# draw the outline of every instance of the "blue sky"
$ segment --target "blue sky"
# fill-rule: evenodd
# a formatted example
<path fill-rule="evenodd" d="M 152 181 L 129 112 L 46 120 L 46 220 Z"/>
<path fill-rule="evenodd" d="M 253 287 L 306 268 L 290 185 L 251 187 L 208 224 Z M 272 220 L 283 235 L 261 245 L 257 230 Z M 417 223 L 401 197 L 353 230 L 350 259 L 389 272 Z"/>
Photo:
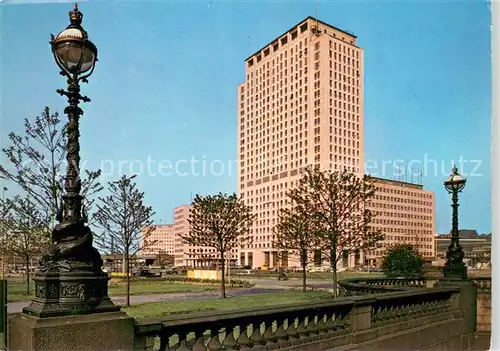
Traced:
<path fill-rule="evenodd" d="M 295 24 L 310 15 L 358 35 L 358 45 L 364 49 L 365 89 L 365 158 L 370 161 L 370 173 L 392 179 L 399 178 L 394 163 L 422 170 L 424 187 L 436 193 L 436 230 L 441 233 L 449 231 L 451 223 L 450 199 L 442 184 L 454 160 L 464 159 L 463 172 L 469 175 L 468 184 L 460 198 L 460 227 L 491 232 L 491 98 L 490 5 L 484 1 L 395 2 L 339 1 L 318 2 L 316 11 L 313 1 L 295 2 L 274 1 L 194 2 L 142 1 L 138 2 L 82 1 L 79 6 L 84 14 L 84 26 L 99 50 L 99 62 L 87 85 L 82 85 L 82 92 L 91 98 L 93 102 L 84 105 L 85 114 L 81 121 L 82 158 L 89 169 L 103 167 L 105 181 L 114 180 L 124 173 L 143 171 L 136 180 L 146 195 L 146 201 L 155 208 L 157 222 L 171 221 L 173 207 L 190 202 L 192 194 L 236 191 L 236 168 L 230 166 L 236 157 L 236 86 L 244 80 L 244 59 Z M 68 24 L 69 3 L 18 4 L 13 0 L 0 5 L 1 53 L 1 146 L 7 146 L 7 132 L 22 130 L 24 118 L 37 116 L 46 105 L 62 113 L 66 101 L 54 91 L 65 86 L 50 52 L 49 33 L 56 34 Z M 158 165 L 193 159 L 200 161 L 191 171 L 189 165 L 178 163 L 180 175 L 164 169 L 161 176 Z M 204 175 L 203 160 L 207 165 Z"/>

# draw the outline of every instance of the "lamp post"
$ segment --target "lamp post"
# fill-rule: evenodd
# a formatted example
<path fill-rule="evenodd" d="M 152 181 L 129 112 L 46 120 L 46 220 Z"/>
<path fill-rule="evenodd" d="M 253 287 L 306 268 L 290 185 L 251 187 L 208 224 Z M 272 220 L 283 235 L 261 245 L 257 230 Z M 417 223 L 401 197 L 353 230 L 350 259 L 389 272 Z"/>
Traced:
<path fill-rule="evenodd" d="M 454 165 L 451 175 L 444 183 L 445 189 L 452 194 L 452 219 L 451 242 L 447 249 L 446 256 L 447 260 L 443 270 L 444 279 L 460 279 L 464 280 L 467 279 L 467 269 L 465 263 L 463 262 L 464 254 L 461 246 L 459 242 L 458 215 L 458 193 L 462 191 L 466 184 L 466 179 L 458 173 L 458 169 Z"/>
<path fill-rule="evenodd" d="M 1 254 L 2 265 L 1 270 L 1 279 L 4 280 L 5 278 L 5 268 L 6 270 L 5 260 L 8 259 L 9 255 L 4 251 L 6 251 L 6 247 L 8 244 L 8 230 L 7 230 L 5 225 L 6 215 L 7 209 L 5 205 L 5 192 L 8 191 L 8 188 L 4 187 L 2 189 L 2 195 L 1 199 L 2 203 L 2 216 L 1 220 L 0 227 L 1 232 L 0 235 L 2 239 L 2 244 L 3 246 Z"/>
<path fill-rule="evenodd" d="M 89 98 L 80 94 L 80 83 L 87 82 L 87 78 L 93 73 L 97 59 L 97 48 L 88 38 L 88 33 L 81 27 L 83 16 L 76 3 L 69 13 L 70 25 L 56 36 L 51 35 L 51 47 L 56 63 L 61 70 L 60 74 L 67 78 L 67 90 L 58 89 L 57 93 L 68 98 L 68 105 L 63 112 L 68 116 L 66 153 L 67 167 L 65 183 L 65 193 L 62 197 L 62 204 L 57 213 L 56 219 L 59 223 L 53 228 L 51 238 L 52 244 L 42 257 L 40 262 L 41 270 L 34 275 L 35 287 L 35 296 L 30 305 L 23 309 L 24 313 L 38 317 L 45 317 L 118 311 L 119 307 L 113 304 L 107 294 L 109 276 L 102 271 L 102 260 L 98 251 L 93 246 L 93 234 L 86 224 L 87 216 L 82 205 L 81 182 L 79 175 L 80 152 L 79 135 L 79 119 L 83 112 L 79 105 L 80 101 L 89 102 Z"/>

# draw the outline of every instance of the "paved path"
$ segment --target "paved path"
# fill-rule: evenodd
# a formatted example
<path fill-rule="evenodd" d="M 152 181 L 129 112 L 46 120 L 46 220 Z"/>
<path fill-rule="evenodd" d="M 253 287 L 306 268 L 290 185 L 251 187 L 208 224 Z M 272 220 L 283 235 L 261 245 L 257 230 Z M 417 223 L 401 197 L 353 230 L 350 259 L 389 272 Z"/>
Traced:
<path fill-rule="evenodd" d="M 302 278 L 291 278 L 286 281 L 280 281 L 275 278 L 256 278 L 241 276 L 240 279 L 248 281 L 254 284 L 256 288 L 271 288 L 288 289 L 292 288 L 296 289 L 302 287 Z M 307 286 L 310 288 L 314 288 L 327 289 L 331 288 L 332 284 L 330 280 L 307 279 Z"/>
<path fill-rule="evenodd" d="M 255 284 L 253 288 L 232 289 L 227 291 L 228 296 L 250 295 L 280 291 L 302 287 L 302 280 L 297 278 L 292 278 L 287 281 L 278 281 L 277 279 L 255 278 L 242 278 Z M 215 298 L 219 296 L 220 291 L 214 291 L 210 292 L 180 293 L 136 295 L 130 296 L 131 304 L 139 304 L 153 302 L 187 300 L 192 299 Z M 7 310 L 9 314 L 22 312 L 23 308 L 29 305 L 29 301 L 15 302 L 8 303 Z M 317 288 L 329 288 L 332 284 L 321 280 L 312 280 L 308 282 L 308 287 Z M 124 295 L 111 298 L 114 303 L 120 305 L 125 304 L 126 298 Z"/>

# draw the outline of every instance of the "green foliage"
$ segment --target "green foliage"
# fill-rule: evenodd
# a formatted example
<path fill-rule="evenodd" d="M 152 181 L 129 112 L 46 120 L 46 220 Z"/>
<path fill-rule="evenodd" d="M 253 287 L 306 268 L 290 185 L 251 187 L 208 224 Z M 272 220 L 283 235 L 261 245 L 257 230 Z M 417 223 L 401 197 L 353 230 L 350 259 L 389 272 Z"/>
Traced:
<path fill-rule="evenodd" d="M 425 262 L 423 258 L 413 246 L 409 244 L 402 244 L 391 247 L 385 254 L 381 267 L 385 274 L 391 276 L 406 276 L 419 275 L 423 274 Z"/>

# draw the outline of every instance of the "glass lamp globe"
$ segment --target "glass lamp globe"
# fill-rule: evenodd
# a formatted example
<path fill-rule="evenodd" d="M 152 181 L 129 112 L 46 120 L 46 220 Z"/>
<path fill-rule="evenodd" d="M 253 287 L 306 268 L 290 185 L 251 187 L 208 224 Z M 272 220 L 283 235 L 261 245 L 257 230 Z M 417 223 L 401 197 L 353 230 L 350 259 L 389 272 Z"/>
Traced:
<path fill-rule="evenodd" d="M 453 166 L 452 172 L 450 176 L 444 183 L 444 185 L 447 191 L 451 193 L 454 192 L 458 192 L 462 191 L 465 186 L 466 182 L 466 179 L 459 174 L 457 168 Z"/>
<path fill-rule="evenodd" d="M 66 72 L 73 75 L 79 75 L 90 71 L 94 66 L 97 59 L 97 48 L 92 42 L 88 40 L 88 36 L 86 32 L 81 26 L 83 15 L 78 9 L 76 4 L 75 8 L 69 12 L 71 24 L 52 39 L 51 44 L 55 59 L 58 66 Z"/>

